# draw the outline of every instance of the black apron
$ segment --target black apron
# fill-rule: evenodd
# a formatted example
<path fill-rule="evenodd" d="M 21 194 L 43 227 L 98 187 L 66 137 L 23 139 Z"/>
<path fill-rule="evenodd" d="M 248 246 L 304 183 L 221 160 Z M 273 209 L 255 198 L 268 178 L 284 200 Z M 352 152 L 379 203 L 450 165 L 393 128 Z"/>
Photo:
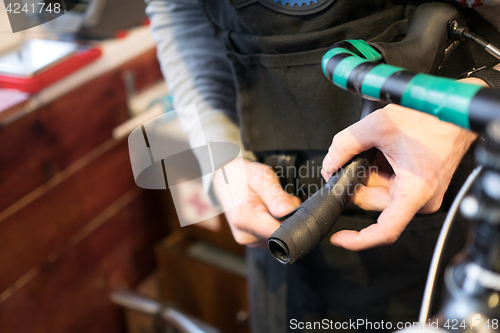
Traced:
<path fill-rule="evenodd" d="M 273 160 L 273 155 L 286 154 L 294 157 L 295 167 L 313 161 L 320 165 L 334 135 L 359 119 L 361 108 L 361 99 L 332 85 L 323 75 L 320 64 L 321 59 L 327 48 L 338 40 L 353 39 L 386 42 L 397 41 L 403 37 L 418 2 L 379 0 L 319 0 L 315 1 L 257 0 L 203 0 L 205 12 L 225 46 L 231 63 L 238 93 L 236 106 L 244 145 L 247 150 L 254 151 L 262 162 Z M 417 217 L 409 225 L 395 244 L 365 251 L 353 252 L 332 246 L 327 237 L 316 250 L 292 265 L 284 266 L 274 261 L 266 249 L 247 249 L 252 331 L 257 333 L 293 331 L 293 321 L 319 321 L 329 319 L 338 322 L 361 319 L 373 322 L 392 321 L 396 330 L 396 322 L 417 321 L 423 291 L 433 249 L 450 202 L 457 190 L 445 197 L 442 210 L 429 216 Z M 378 214 L 364 212 L 351 207 L 339 221 L 332 232 L 347 229 L 359 230 L 373 224 Z M 466 42 L 459 56 L 453 56 L 442 69 L 443 75 L 452 76 L 474 67 L 475 59 Z M 445 256 L 448 260 L 464 246 L 466 223 L 456 223 Z M 468 159 L 457 179 L 451 187 L 458 187 L 471 169 L 473 163 Z M 303 183 L 320 183 L 318 176 L 299 180 Z M 295 2 L 304 4 L 291 6 Z M 374 330 L 367 326 L 366 331 Z"/>

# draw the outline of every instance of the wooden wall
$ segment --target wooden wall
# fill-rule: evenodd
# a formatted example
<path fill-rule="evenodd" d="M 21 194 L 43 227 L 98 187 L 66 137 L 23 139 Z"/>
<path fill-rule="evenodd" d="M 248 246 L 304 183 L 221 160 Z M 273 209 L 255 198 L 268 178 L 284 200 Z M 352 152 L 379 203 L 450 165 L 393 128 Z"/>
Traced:
<path fill-rule="evenodd" d="M 155 266 L 154 246 L 166 233 L 166 224 L 163 211 L 157 208 L 162 204 L 157 192 L 141 190 L 135 185 L 131 170 L 126 139 L 116 140 L 111 138 L 112 129 L 128 119 L 125 88 L 122 77 L 127 70 L 134 73 L 137 89 L 162 79 L 154 49 L 126 64 L 87 83 L 53 102 L 0 129 L 0 333 L 37 333 L 118 332 L 123 331 L 124 323 L 121 310 L 109 302 L 109 293 L 117 288 L 132 287 L 150 273 Z"/>

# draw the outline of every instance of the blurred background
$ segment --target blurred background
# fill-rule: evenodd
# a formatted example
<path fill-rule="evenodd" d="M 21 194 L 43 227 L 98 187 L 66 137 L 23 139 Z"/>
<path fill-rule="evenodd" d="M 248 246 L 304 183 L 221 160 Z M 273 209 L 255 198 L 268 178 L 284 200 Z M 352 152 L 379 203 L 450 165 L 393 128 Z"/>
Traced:
<path fill-rule="evenodd" d="M 151 40 L 143 0 L 31 1 L 20 0 L 19 16 L 14 16 L 16 1 L 0 1 L 0 333 L 155 332 L 190 332 L 189 327 L 207 324 L 224 332 L 248 332 L 248 316 L 244 247 L 235 244 L 223 215 L 181 228 L 169 191 L 140 189 L 135 183 L 130 164 L 127 139 L 129 133 L 144 122 L 172 109 L 171 101 L 156 58 L 155 43 Z M 203 192 L 201 182 L 192 186 L 182 194 L 182 214 L 197 220 L 213 208 Z M 160 131 L 166 144 L 189 150 L 186 137 L 173 113 Z M 63 7 L 63 13 L 54 13 L 57 3 Z M 143 295 L 153 302 L 138 298 Z"/>

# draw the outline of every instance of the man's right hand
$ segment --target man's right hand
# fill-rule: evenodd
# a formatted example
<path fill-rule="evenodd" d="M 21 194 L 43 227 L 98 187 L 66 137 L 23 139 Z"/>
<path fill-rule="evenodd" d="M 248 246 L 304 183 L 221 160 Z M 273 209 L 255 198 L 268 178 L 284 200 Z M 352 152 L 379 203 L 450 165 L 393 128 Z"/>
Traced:
<path fill-rule="evenodd" d="M 226 211 L 224 200 L 220 200 L 225 212 L 226 217 L 235 239 L 239 244 L 246 245 L 250 247 L 265 247 L 267 240 L 272 233 L 280 226 L 280 222 L 273 218 L 270 214 L 278 217 L 286 214 L 300 205 L 300 198 L 287 194 L 282 188 L 274 172 L 269 166 L 259 163 L 243 160 L 245 166 L 246 176 L 246 184 L 238 184 L 248 189 L 248 194 L 244 200 L 236 206 Z M 214 176 L 213 185 L 213 189 L 215 194 L 219 199 L 223 196 L 225 184 L 221 170 L 218 170 Z M 231 175 L 229 179 L 244 179 L 244 177 L 238 177 L 237 173 L 242 171 L 237 168 L 231 168 L 231 164 L 225 167 L 225 172 Z"/>

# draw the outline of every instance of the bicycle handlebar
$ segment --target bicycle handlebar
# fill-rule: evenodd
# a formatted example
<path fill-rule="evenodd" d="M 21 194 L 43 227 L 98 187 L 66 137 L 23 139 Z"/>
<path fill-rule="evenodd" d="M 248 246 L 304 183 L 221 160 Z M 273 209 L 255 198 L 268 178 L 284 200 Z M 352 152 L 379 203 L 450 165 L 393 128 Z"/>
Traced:
<path fill-rule="evenodd" d="M 496 119 L 500 119 L 500 90 L 484 87 L 426 74 L 416 74 L 399 67 L 378 63 L 380 56 L 376 50 L 362 40 L 348 40 L 334 44 L 323 57 L 322 66 L 325 76 L 337 86 L 343 89 L 370 99 L 376 99 L 389 103 L 393 103 L 433 115 L 444 121 L 450 122 L 468 130 L 480 132 L 486 124 Z"/>

